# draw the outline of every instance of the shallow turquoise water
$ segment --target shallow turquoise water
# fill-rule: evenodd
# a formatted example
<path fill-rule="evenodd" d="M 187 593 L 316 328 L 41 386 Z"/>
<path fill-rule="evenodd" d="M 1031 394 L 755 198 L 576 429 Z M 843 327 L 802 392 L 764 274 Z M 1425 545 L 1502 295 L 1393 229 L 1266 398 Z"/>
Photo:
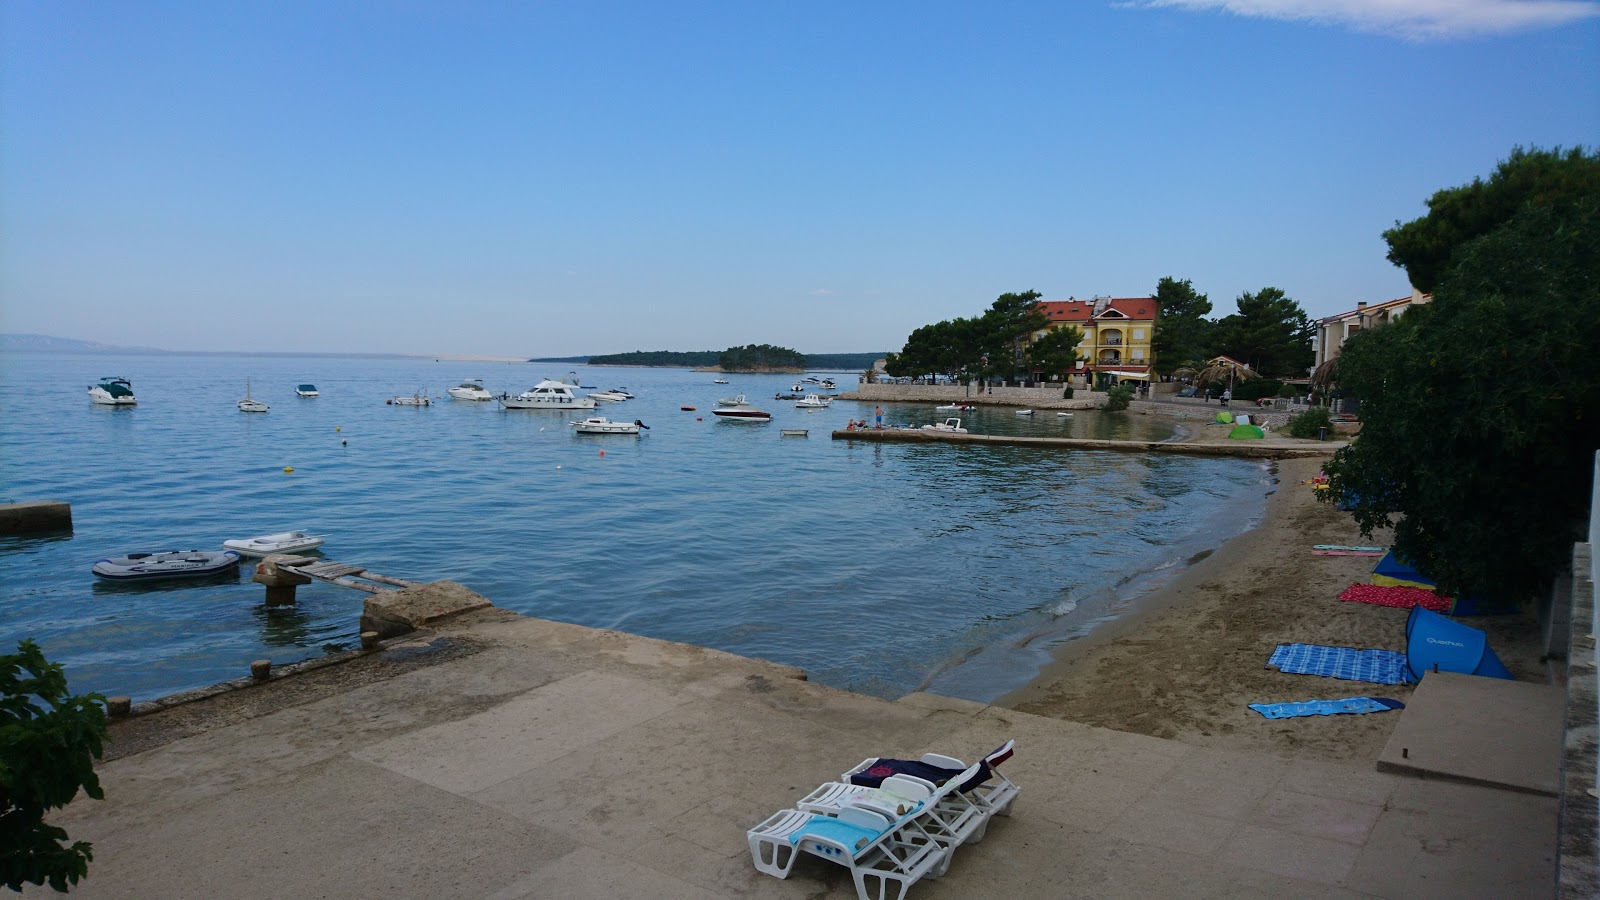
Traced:
<path fill-rule="evenodd" d="M 70 500 L 76 529 L 70 536 L 0 540 L 0 641 L 33 637 L 66 669 L 73 688 L 150 698 L 243 675 L 254 658 L 286 663 L 354 645 L 363 593 L 323 583 L 301 588 L 296 608 L 268 611 L 246 565 L 237 581 L 153 587 L 101 583 L 88 571 L 95 559 L 139 549 L 219 547 L 223 540 L 291 529 L 329 534 L 324 556 L 411 580 L 453 579 L 516 612 L 707 646 L 800 667 L 822 683 L 890 697 L 923 687 L 961 698 L 990 699 L 1031 679 L 1051 646 L 1126 610 L 1139 591 L 1196 552 L 1246 528 L 1259 516 L 1272 480 L 1266 465 L 1247 461 L 994 447 L 830 441 L 829 432 L 872 409 L 850 401 L 812 412 L 766 398 L 788 390 L 793 376 L 734 376 L 729 386 L 686 370 L 578 368 L 583 385 L 630 388 L 638 398 L 594 412 L 651 425 L 647 436 L 577 436 L 567 424 L 575 415 L 443 400 L 428 408 L 389 407 L 384 399 L 482 376 L 492 391 L 520 390 L 566 371 L 562 366 L 356 359 L 0 354 L 0 500 Z M 1162 439 L 1167 426 L 1132 415 L 1017 416 L 1004 409 L 962 414 L 973 432 Z M 85 388 L 105 374 L 129 376 L 141 403 L 131 410 L 94 407 Z M 734 424 L 711 417 L 716 398 L 741 392 L 775 414 L 769 425 Z M 888 404 L 887 421 L 919 423 L 943 420 L 930 404 Z M 247 375 L 269 414 L 238 413 Z M 316 382 L 323 396 L 301 400 L 292 390 L 301 381 Z M 785 427 L 810 429 L 807 438 L 781 438 Z"/>

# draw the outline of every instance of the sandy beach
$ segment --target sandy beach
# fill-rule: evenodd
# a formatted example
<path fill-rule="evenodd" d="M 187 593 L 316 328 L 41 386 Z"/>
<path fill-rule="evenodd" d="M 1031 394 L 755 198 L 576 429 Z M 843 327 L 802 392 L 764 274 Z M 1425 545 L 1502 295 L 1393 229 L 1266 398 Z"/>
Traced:
<path fill-rule="evenodd" d="M 1348 585 L 1366 582 L 1376 559 L 1312 554 L 1313 544 L 1387 545 L 1387 533 L 1363 539 L 1349 515 L 1317 499 L 1309 481 L 1321 470 L 1319 459 L 1296 459 L 1275 463 L 1277 483 L 1260 526 L 1230 541 L 1141 602 L 1139 611 L 1055 649 L 1055 658 L 1031 684 L 1000 699 L 996 704 L 1046 716 L 1220 749 L 1257 751 L 1298 758 L 1376 759 L 1399 717 L 1396 713 L 1265 719 L 1247 704 L 1368 696 L 1407 700 L 1412 688 L 1281 673 L 1265 665 L 1276 644 L 1296 642 L 1403 651 L 1406 610 L 1339 601 L 1336 596 Z M 1545 682 L 1531 611 L 1510 616 L 1476 617 L 1466 621 L 1487 631 L 1491 646 L 1519 680 Z"/>

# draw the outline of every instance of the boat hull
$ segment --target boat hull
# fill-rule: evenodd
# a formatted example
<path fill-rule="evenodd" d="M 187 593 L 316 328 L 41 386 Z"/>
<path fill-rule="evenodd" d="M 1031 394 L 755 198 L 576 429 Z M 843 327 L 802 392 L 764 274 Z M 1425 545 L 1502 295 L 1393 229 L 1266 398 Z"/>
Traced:
<path fill-rule="evenodd" d="M 739 422 L 762 423 L 770 422 L 772 417 L 770 413 L 756 410 L 726 409 L 720 409 L 712 411 L 721 421 Z"/>
<path fill-rule="evenodd" d="M 326 539 L 322 536 L 310 535 L 303 532 L 287 532 L 247 539 L 231 540 L 223 542 L 224 549 L 234 551 L 245 557 L 262 557 L 270 554 L 304 552 L 320 547 Z"/>

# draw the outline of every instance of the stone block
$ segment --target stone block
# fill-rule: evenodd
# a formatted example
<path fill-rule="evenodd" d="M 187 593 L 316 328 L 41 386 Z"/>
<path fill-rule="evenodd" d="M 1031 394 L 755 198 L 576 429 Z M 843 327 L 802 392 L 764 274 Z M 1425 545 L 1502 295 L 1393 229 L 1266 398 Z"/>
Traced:
<path fill-rule="evenodd" d="M 437 582 L 371 595 L 365 601 L 359 627 L 362 632 L 375 632 L 383 639 L 399 636 L 451 616 L 492 606 L 488 600 L 456 582 L 444 580 Z"/>
<path fill-rule="evenodd" d="M 27 501 L 14 503 L 0 504 L 0 535 L 8 536 L 58 531 L 70 531 L 72 527 L 70 504 L 64 501 Z"/>

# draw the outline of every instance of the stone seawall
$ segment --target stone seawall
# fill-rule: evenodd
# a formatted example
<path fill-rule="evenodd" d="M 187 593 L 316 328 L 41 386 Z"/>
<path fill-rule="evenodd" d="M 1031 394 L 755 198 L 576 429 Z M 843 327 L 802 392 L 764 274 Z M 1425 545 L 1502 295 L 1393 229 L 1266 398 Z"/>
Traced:
<path fill-rule="evenodd" d="M 1061 386 L 1029 388 L 1015 387 L 995 387 L 982 390 L 961 385 L 860 384 L 854 391 L 839 394 L 839 399 L 872 402 L 913 402 L 968 403 L 979 405 L 1004 405 L 1059 409 L 1095 409 L 1103 405 L 1108 396 L 1103 392 L 1076 390 L 1071 400 L 1063 399 Z"/>

